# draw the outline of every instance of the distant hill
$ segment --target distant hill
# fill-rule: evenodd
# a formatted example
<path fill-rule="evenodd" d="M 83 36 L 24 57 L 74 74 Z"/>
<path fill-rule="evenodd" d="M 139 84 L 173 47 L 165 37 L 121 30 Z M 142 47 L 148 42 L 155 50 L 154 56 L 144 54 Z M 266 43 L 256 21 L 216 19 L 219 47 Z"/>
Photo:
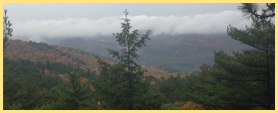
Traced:
<path fill-rule="evenodd" d="M 151 36 L 151 40 L 147 43 L 147 46 L 138 51 L 141 57 L 138 62 L 139 64 L 144 65 L 150 66 L 165 70 L 169 72 L 176 72 L 181 71 L 185 73 L 197 71 L 202 64 L 211 65 L 214 63 L 214 55 L 213 51 L 223 51 L 231 55 L 233 51 L 240 51 L 244 49 L 248 49 L 251 48 L 238 42 L 232 39 L 226 34 L 218 34 L 204 35 L 198 34 L 176 35 L 170 35 L 162 34 L 164 35 Z M 69 38 L 49 39 L 45 42 L 61 46 L 76 48 L 89 52 L 95 53 L 106 57 L 110 57 L 112 55 L 108 55 L 106 48 L 117 49 L 118 45 L 114 38 L 111 36 L 100 36 L 96 38 Z"/>
<path fill-rule="evenodd" d="M 111 64 L 112 64 L 116 63 L 114 62 L 108 58 L 102 57 L 102 56 L 80 50 L 67 47 L 63 47 L 54 45 L 49 45 L 45 43 L 38 43 L 31 41 L 27 42 L 19 40 L 10 40 L 9 43 L 8 41 L 9 45 L 5 50 L 6 56 L 7 57 L 11 59 L 19 59 L 30 60 L 35 62 L 39 61 L 44 62 L 50 61 L 48 62 L 60 62 L 64 64 L 68 64 L 71 65 L 76 68 L 81 68 L 85 70 L 89 69 L 89 70 L 93 72 L 93 71 L 97 74 L 99 74 L 99 66 L 97 62 L 97 57 L 102 59 Z M 177 73 L 169 73 L 166 71 L 154 68 L 153 67 L 143 66 L 143 67 L 149 71 L 145 73 L 145 76 L 151 76 L 158 80 L 161 79 L 166 79 L 170 76 L 176 76 Z"/>

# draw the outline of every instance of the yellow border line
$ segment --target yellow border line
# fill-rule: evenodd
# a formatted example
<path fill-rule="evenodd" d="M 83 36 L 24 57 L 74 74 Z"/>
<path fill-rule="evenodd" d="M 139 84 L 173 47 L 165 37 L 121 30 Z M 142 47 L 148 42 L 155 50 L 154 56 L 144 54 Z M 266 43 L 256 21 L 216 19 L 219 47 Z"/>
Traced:
<path fill-rule="evenodd" d="M 266 3 L 266 1 L 260 0 L 228 0 L 230 1 L 226 0 L 223 1 L 219 0 L 213 0 L 209 1 L 203 0 L 159 0 L 161 1 L 157 0 L 69 0 L 71 1 L 67 0 L 3 0 L 2 4 L 3 3 Z M 270 2 L 274 3 L 276 1 L 274 0 L 267 0 L 270 4 Z"/>
<path fill-rule="evenodd" d="M 3 41 L 1 38 L 0 43 L 1 43 L 0 46 L 1 50 L 0 51 L 1 56 L 0 54 L 0 66 L 1 64 L 0 68 L 1 66 L 0 77 L 0 103 L 1 101 L 0 106 L 0 111 L 3 111 Z M 3 25 L 3 18 L 1 19 L 2 21 L 1 20 L 1 25 L 2 27 Z M 3 3 L 0 4 L 1 9 L 3 9 Z M 3 39 L 3 32 L 0 32 L 0 33 Z M 0 11 L 1 13 L 2 16 L 3 14 L 3 10 Z M 1 27 L 1 31 L 3 31 L 3 28 Z"/>

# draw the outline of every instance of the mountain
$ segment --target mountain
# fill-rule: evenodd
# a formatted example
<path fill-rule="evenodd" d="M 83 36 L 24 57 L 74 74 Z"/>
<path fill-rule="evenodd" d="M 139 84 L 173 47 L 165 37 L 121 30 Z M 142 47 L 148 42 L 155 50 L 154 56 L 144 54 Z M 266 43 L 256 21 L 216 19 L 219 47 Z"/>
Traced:
<path fill-rule="evenodd" d="M 171 35 L 163 34 L 161 35 L 151 36 L 151 40 L 147 44 L 147 46 L 138 51 L 138 52 L 141 57 L 138 62 L 138 63 L 142 65 L 146 65 L 154 67 L 165 70 L 169 72 L 176 72 L 180 71 L 186 73 L 198 70 L 202 64 L 211 65 L 214 63 L 214 51 L 223 51 L 231 55 L 234 50 L 239 52 L 244 49 L 251 49 L 248 46 L 240 44 L 239 42 L 232 39 L 226 34 L 213 34 L 207 35 L 197 34 L 175 35 Z M 44 40 L 48 43 L 57 45 L 62 46 L 75 48 L 94 53 L 107 57 L 111 58 L 106 49 L 106 48 L 115 49 L 119 49 L 118 44 L 112 36 L 99 36 L 94 38 L 68 38 L 48 39 Z"/>
<path fill-rule="evenodd" d="M 54 45 L 50 45 L 41 42 L 39 43 L 31 41 L 27 42 L 19 40 L 9 40 L 9 46 L 7 47 L 5 51 L 6 57 L 15 60 L 20 59 L 29 60 L 35 62 L 60 62 L 64 64 L 71 65 L 76 68 L 80 68 L 84 70 L 89 70 L 94 73 L 99 74 L 99 68 L 100 68 L 97 62 L 99 58 L 111 64 L 112 64 L 116 63 L 114 61 L 110 59 L 96 54 L 90 53 L 77 49 L 67 47 L 63 47 Z M 169 73 L 166 71 L 154 68 L 154 67 L 143 66 L 148 72 L 145 73 L 145 76 L 151 76 L 157 80 L 166 79 L 170 76 L 176 76 L 177 73 Z M 185 76 L 184 73 L 183 76 Z"/>

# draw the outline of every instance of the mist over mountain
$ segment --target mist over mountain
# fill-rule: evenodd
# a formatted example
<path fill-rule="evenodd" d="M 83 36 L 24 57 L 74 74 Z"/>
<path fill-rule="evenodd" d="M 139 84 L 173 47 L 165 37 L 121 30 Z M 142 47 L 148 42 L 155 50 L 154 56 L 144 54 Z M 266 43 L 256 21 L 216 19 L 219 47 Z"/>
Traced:
<path fill-rule="evenodd" d="M 176 35 L 162 34 L 160 35 L 152 36 L 146 47 L 138 51 L 140 59 L 137 63 L 142 65 L 153 66 L 157 68 L 162 68 L 171 72 L 178 72 L 176 71 L 188 72 L 197 71 L 202 64 L 212 65 L 214 61 L 214 51 L 223 51 L 231 55 L 234 50 L 240 52 L 244 49 L 249 49 L 250 47 L 243 45 L 236 41 L 232 39 L 226 34 L 210 34 L 206 35 L 202 34 L 192 34 Z M 79 49 L 111 58 L 111 55 L 108 54 L 107 48 L 113 49 L 117 50 L 120 49 L 114 37 L 110 36 L 100 36 L 93 38 L 83 38 L 79 37 L 73 38 L 59 38 L 55 39 L 47 38 L 43 39 L 48 43 L 60 46 L 70 47 Z"/>
<path fill-rule="evenodd" d="M 3 110 L 9 110 L 275 110 L 275 7 L 275 3 L 152 3 L 27 3 L 4 3 L 3 8 L 3 74 L 2 78 L 3 84 Z"/>
<path fill-rule="evenodd" d="M 153 35 L 159 35 L 164 33 L 173 35 L 194 34 L 211 34 L 226 33 L 226 27 L 230 24 L 234 26 L 239 28 L 244 29 L 246 25 L 250 24 L 250 21 L 246 20 L 242 15 L 240 11 L 228 10 L 223 10 L 223 11 L 211 13 L 192 14 L 180 15 L 165 15 L 157 16 L 139 15 L 129 16 L 131 21 L 130 21 L 132 28 L 131 30 L 137 29 L 143 31 L 151 30 Z M 43 37 L 46 37 L 54 39 L 66 37 L 72 37 L 70 38 L 78 37 L 91 38 L 100 36 L 105 35 L 111 36 L 111 32 L 112 33 L 120 32 L 121 20 L 122 16 L 108 16 L 96 18 L 78 17 L 67 18 L 53 19 L 46 19 L 36 20 L 38 19 L 24 21 L 20 20 L 13 22 L 14 26 L 13 25 L 14 32 L 14 38 L 20 37 L 24 37 L 28 40 L 38 41 L 42 41 Z"/>
<path fill-rule="evenodd" d="M 222 11 L 193 14 L 187 13 L 180 15 L 173 14 L 169 15 L 155 15 L 139 14 L 130 16 L 131 30 L 138 29 L 141 33 L 151 29 L 151 41 L 148 42 L 146 47 L 141 50 L 137 51 L 141 58 L 139 58 L 138 64 L 152 66 L 159 68 L 165 68 L 169 71 L 178 72 L 176 71 L 190 72 L 194 70 L 198 70 L 202 64 L 213 65 L 213 51 L 220 51 L 222 50 L 230 54 L 234 51 L 239 51 L 247 47 L 241 45 L 227 36 L 226 31 L 227 26 L 230 24 L 242 29 L 251 22 L 242 17 L 242 12 L 235 10 L 227 9 Z M 56 19 L 40 19 L 21 21 L 14 21 L 14 28 L 15 32 L 13 38 L 28 41 L 30 40 L 38 42 L 44 42 L 55 45 L 77 48 L 89 52 L 101 55 L 107 57 L 112 57 L 108 53 L 106 48 L 115 49 L 120 49 L 114 37 L 112 37 L 112 33 L 120 32 L 121 20 L 122 16 L 110 16 L 102 16 L 97 18 L 81 17 L 68 17 Z M 130 13 L 134 14 L 132 10 Z"/>

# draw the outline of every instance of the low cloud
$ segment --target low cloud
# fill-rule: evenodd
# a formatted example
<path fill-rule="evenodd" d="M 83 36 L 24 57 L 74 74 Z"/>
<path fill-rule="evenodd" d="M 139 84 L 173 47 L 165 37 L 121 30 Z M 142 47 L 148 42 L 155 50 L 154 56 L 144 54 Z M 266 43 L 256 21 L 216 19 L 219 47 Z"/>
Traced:
<path fill-rule="evenodd" d="M 244 29 L 246 25 L 251 23 L 245 19 L 240 11 L 231 11 L 227 10 L 217 13 L 213 13 L 192 15 L 180 16 L 176 15 L 168 16 L 148 16 L 144 15 L 134 16 L 129 16 L 133 29 L 137 29 L 140 31 L 152 30 L 152 35 L 167 34 L 190 34 L 192 33 L 203 34 L 226 33 L 226 27 L 230 24 L 239 28 Z M 85 37 L 92 38 L 96 36 L 103 35 L 112 35 L 112 33 L 116 33 L 121 31 L 121 17 L 103 17 L 98 19 L 78 18 L 70 18 L 58 20 L 35 20 L 23 22 L 19 21 L 17 22 L 13 22 L 14 37 L 26 37 L 30 40 L 40 41 L 42 37 L 52 38 L 73 37 Z"/>

